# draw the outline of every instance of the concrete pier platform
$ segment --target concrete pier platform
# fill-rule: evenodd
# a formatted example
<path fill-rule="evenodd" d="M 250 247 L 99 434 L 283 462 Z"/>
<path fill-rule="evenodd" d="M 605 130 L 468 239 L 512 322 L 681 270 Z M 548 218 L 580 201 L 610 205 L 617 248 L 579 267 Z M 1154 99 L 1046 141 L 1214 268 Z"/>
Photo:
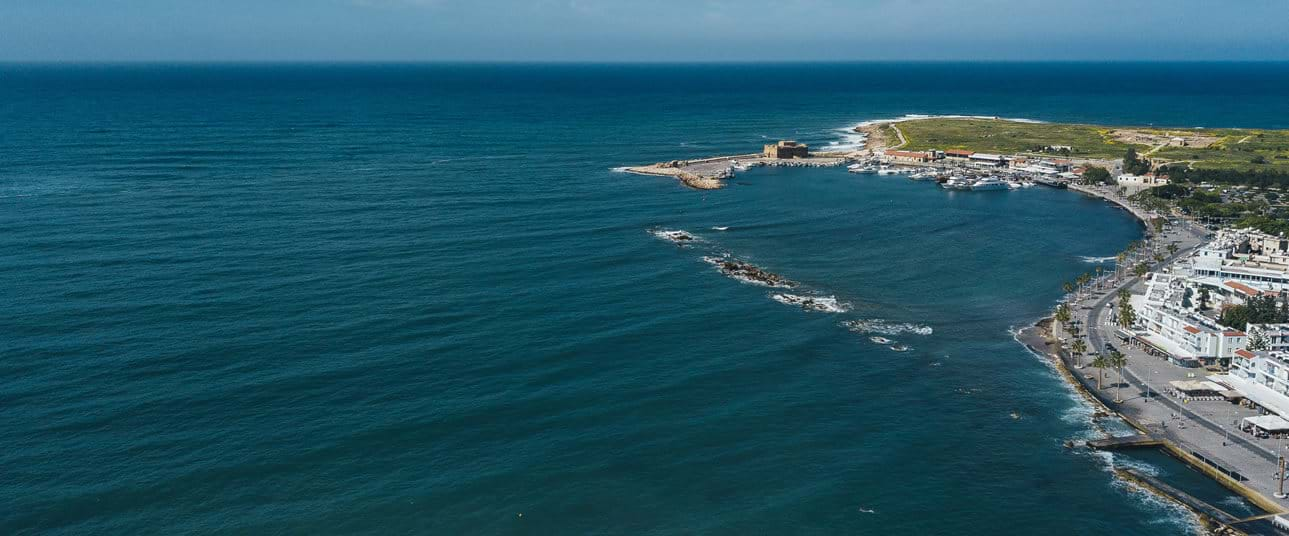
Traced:
<path fill-rule="evenodd" d="M 801 167 L 830 167 L 843 165 L 851 161 L 850 155 L 843 153 L 821 153 L 803 158 L 767 158 L 760 154 L 752 154 L 724 156 L 693 160 L 676 160 L 641 166 L 626 167 L 625 171 L 634 174 L 675 177 L 687 186 L 697 189 L 709 190 L 723 187 L 723 181 L 732 177 L 740 169 L 768 166 Z"/>

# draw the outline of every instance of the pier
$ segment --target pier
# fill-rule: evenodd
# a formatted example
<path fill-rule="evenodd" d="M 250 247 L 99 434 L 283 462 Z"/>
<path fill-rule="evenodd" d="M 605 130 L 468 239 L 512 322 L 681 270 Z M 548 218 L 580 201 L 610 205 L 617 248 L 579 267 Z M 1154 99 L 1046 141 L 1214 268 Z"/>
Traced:
<path fill-rule="evenodd" d="M 1115 450 L 1146 447 L 1158 447 L 1164 444 L 1162 440 L 1149 434 L 1142 435 L 1114 437 L 1086 442 L 1088 447 L 1098 450 Z"/>
<path fill-rule="evenodd" d="M 724 186 L 723 181 L 733 177 L 736 171 L 753 167 L 774 166 L 797 167 L 833 167 L 843 165 L 851 161 L 850 155 L 842 153 L 823 153 L 802 158 L 769 158 L 759 154 L 751 154 L 714 157 L 696 160 L 678 160 L 625 168 L 626 172 L 634 174 L 675 177 L 687 186 L 697 189 L 707 190 L 718 189 Z"/>
<path fill-rule="evenodd" d="M 827 167 L 840 166 L 852 161 L 856 153 L 831 152 L 810 154 L 808 146 L 791 140 L 783 140 L 776 143 L 765 145 L 761 153 L 721 156 L 690 160 L 672 160 L 648 165 L 627 167 L 623 169 L 629 173 L 658 176 L 670 176 L 679 179 L 683 184 L 696 189 L 709 190 L 723 187 L 723 181 L 732 177 L 736 171 L 765 166 L 810 167 Z"/>

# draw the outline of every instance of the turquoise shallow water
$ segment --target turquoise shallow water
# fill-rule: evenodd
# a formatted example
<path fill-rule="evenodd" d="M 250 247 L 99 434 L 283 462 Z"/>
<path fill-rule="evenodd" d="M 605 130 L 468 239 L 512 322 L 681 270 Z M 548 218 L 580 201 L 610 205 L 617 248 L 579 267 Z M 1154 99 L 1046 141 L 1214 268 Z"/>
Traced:
<path fill-rule="evenodd" d="M 1103 459 L 1064 452 L 1061 441 L 1090 433 L 1084 411 L 1045 363 L 1018 347 L 1008 331 L 1037 319 L 1058 297 L 1061 284 L 1141 235 L 1127 214 L 1076 194 L 1039 188 L 997 193 L 949 193 L 927 184 L 827 169 L 756 169 L 722 191 L 694 192 L 665 179 L 615 173 L 614 166 L 735 151 L 786 136 L 821 145 L 847 142 L 841 129 L 860 120 L 912 113 L 961 113 L 1135 124 L 1289 126 L 1285 65 L 860 65 L 766 66 L 5 66 L 0 69 L 0 282 L 5 304 L 0 317 L 0 529 L 6 533 L 218 532 L 516 534 L 585 533 L 946 533 L 1155 534 L 1188 531 L 1185 515 L 1112 481 Z M 809 312 L 774 301 L 772 290 L 727 279 L 701 258 L 726 253 L 801 282 L 793 294 L 831 296 L 850 306 L 842 313 Z M 932 330 L 886 334 L 912 349 L 898 354 L 841 324 L 878 321 Z M 680 248 L 649 231 L 687 229 L 703 240 Z M 1238 94 L 1198 82 L 1216 76 L 1241 82 Z M 1166 459 L 1146 458 L 1160 472 L 1180 471 Z"/>

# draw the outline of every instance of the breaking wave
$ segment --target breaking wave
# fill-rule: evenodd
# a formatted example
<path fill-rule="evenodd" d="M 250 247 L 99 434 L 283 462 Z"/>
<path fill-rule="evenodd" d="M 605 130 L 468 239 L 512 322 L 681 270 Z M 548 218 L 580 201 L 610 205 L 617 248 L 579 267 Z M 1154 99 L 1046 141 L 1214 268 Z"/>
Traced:
<path fill-rule="evenodd" d="M 879 319 L 865 319 L 841 322 L 843 326 L 854 332 L 861 333 L 873 333 L 887 335 L 895 335 L 906 333 L 921 335 L 931 335 L 934 329 L 929 326 L 912 323 L 894 323 Z"/>
<path fill-rule="evenodd" d="M 868 135 L 864 133 L 855 132 L 853 127 L 835 129 L 835 133 L 842 138 L 837 141 L 830 141 L 826 150 L 833 151 L 856 151 L 866 148 Z"/>
<path fill-rule="evenodd" d="M 791 294 L 778 293 L 771 295 L 771 298 L 786 305 L 793 305 L 798 306 L 805 310 L 829 313 L 841 313 L 849 311 L 851 307 L 850 303 L 840 302 L 833 296 L 803 296 Z"/>
<path fill-rule="evenodd" d="M 968 115 L 937 115 L 915 114 L 907 114 L 897 118 L 877 119 L 864 121 L 858 124 L 859 127 L 913 120 L 920 119 L 986 119 L 1007 121 L 1021 123 L 1043 124 L 1045 121 L 1023 118 L 1009 118 L 994 116 Z"/>

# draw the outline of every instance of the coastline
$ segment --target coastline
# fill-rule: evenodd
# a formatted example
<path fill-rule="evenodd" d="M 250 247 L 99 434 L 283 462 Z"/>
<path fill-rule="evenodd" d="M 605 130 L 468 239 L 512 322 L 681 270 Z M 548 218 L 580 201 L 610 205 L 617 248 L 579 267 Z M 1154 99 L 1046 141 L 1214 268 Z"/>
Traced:
<path fill-rule="evenodd" d="M 1178 438 L 1153 434 L 1148 423 L 1158 419 L 1147 421 L 1141 419 L 1145 412 L 1130 407 L 1116 396 L 1114 402 L 1103 389 L 1088 386 L 1093 376 L 1082 373 L 1062 347 L 1061 326 L 1056 326 L 1052 314 L 1036 320 L 1032 325 L 1016 331 L 1015 339 L 1032 352 L 1048 359 L 1065 382 L 1094 408 L 1093 422 L 1112 417 L 1125 423 L 1165 453 L 1207 476 L 1257 507 L 1274 515 L 1287 513 L 1284 507 L 1238 479 L 1223 473 L 1225 469 L 1212 460 L 1217 460 L 1228 467 L 1246 467 L 1212 455 L 1201 447 Z M 821 167 L 842 165 L 854 159 L 880 154 L 887 149 L 903 146 L 909 143 L 896 124 L 904 121 L 922 119 L 924 116 L 908 116 L 896 119 L 867 121 L 854 127 L 854 131 L 866 134 L 867 146 L 855 151 L 813 154 L 809 157 L 786 159 L 765 158 L 758 154 L 722 156 L 693 160 L 675 160 L 643 166 L 618 168 L 625 172 L 644 175 L 672 176 L 691 188 L 706 190 L 719 188 L 738 171 L 761 166 Z M 1197 500 L 1167 485 L 1111 464 L 1112 472 L 1120 479 L 1190 511 L 1207 528 L 1220 532 L 1252 519 L 1236 519 L 1217 508 Z M 1140 224 L 1147 238 L 1158 238 L 1151 223 L 1163 216 L 1134 206 L 1112 190 L 1071 184 L 1068 188 L 1126 211 Z M 1114 291 L 1134 285 L 1140 278 L 1125 275 L 1123 279 L 1113 282 L 1104 299 L 1093 306 L 1085 307 L 1090 330 L 1096 314 L 1108 302 Z M 1137 381 L 1129 371 L 1124 371 L 1122 384 L 1132 388 Z M 1190 251 L 1193 245 L 1170 257 L 1169 262 Z M 1202 243 L 1197 233 L 1190 239 Z M 1167 400 L 1153 406 L 1167 406 Z"/>
<path fill-rule="evenodd" d="M 1270 514 L 1283 514 L 1287 512 L 1284 506 L 1236 479 L 1196 455 L 1199 447 L 1171 437 L 1161 437 L 1153 433 L 1149 426 L 1137 418 L 1119 409 L 1109 395 L 1093 388 L 1093 375 L 1083 375 L 1070 362 L 1071 356 L 1063 349 L 1056 333 L 1054 313 L 1037 320 L 1031 325 L 1017 331 L 1015 340 L 1030 351 L 1047 359 L 1065 382 L 1094 408 L 1093 420 L 1109 417 L 1117 418 L 1131 427 L 1139 434 L 1157 439 L 1161 450 L 1172 457 L 1201 473 Z M 1157 482 L 1151 482 L 1130 471 L 1114 466 L 1114 472 L 1117 476 L 1150 492 L 1180 505 L 1190 511 L 1210 530 L 1239 530 L 1228 525 L 1226 520 L 1214 518 L 1213 513 L 1195 505 L 1192 498 L 1174 490 Z M 1150 215 L 1128 204 L 1117 196 L 1110 196 L 1091 188 L 1071 185 L 1070 189 L 1102 200 L 1127 211 L 1150 233 Z M 1111 295 L 1120 288 L 1129 288 L 1141 278 L 1128 277 L 1106 292 Z M 1125 372 L 1125 383 L 1131 387 L 1136 379 Z M 1183 250 L 1169 259 L 1170 262 L 1187 251 Z"/>

